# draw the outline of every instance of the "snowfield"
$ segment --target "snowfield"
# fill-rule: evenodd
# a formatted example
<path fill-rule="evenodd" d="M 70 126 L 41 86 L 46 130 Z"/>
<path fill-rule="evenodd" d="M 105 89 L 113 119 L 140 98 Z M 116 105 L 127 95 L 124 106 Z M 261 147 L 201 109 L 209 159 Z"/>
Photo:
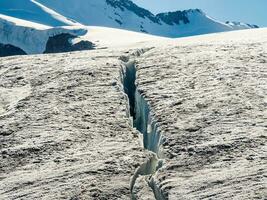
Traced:
<path fill-rule="evenodd" d="M 0 59 L 0 199 L 162 199 L 240 199 L 245 200 L 264 199 L 266 195 L 266 142 L 267 50 L 267 29 L 249 30 L 206 35 L 172 40 L 156 38 L 139 43 L 106 49 L 58 54 L 19 56 Z"/>
<path fill-rule="evenodd" d="M 133 47 L 137 47 L 141 45 L 147 45 L 145 44 L 149 42 L 151 43 L 154 41 L 161 41 L 164 43 L 168 41 L 172 41 L 172 39 L 164 37 L 155 36 L 142 33 L 139 33 L 131 31 L 117 29 L 113 28 L 101 27 L 94 26 L 90 26 L 86 28 L 88 30 L 87 34 L 76 39 L 75 38 L 74 41 L 85 40 L 91 41 L 91 42 L 95 43 L 97 48 L 118 48 Z"/>

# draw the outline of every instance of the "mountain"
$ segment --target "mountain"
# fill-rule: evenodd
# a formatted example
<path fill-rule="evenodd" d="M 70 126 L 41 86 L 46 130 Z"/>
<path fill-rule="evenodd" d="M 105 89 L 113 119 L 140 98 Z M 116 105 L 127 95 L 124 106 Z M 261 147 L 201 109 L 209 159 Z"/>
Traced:
<path fill-rule="evenodd" d="M 2 0 L 0 3 L 0 13 L 11 16 L 51 26 L 74 25 L 81 24 L 89 26 L 100 26 L 124 29 L 133 31 L 149 33 L 150 34 L 173 38 L 187 36 L 218 32 L 228 31 L 240 29 L 256 28 L 252 26 L 240 26 L 240 24 L 232 23 L 223 23 L 215 20 L 207 15 L 202 11 L 198 9 L 193 9 L 181 11 L 162 13 L 155 15 L 149 11 L 136 5 L 132 1 L 128 0 L 64 0 L 64 4 L 61 0 Z"/>
<path fill-rule="evenodd" d="M 76 23 L 70 20 L 65 18 L 64 16 L 60 15 L 51 9 L 41 4 L 36 1 L 30 0 L 1 0 L 0 3 L 0 14 L 1 14 L 21 19 L 38 23 L 51 26 L 61 26 L 72 25 L 76 25 Z"/>
<path fill-rule="evenodd" d="M 59 0 L 0 0 L 0 56 L 7 55 L 46 53 L 51 53 L 81 50 L 86 50 L 94 48 L 102 48 L 123 46 L 141 42 L 154 40 L 156 36 L 173 38 L 220 32 L 245 29 L 257 28 L 257 26 L 238 22 L 228 22 L 224 23 L 217 21 L 198 9 L 161 13 L 154 15 L 149 11 L 138 6 L 129 0 L 73 0 Z"/>
<path fill-rule="evenodd" d="M 90 26 L 71 26 L 53 27 L 36 23 L 0 14 L 0 57 L 5 56 L 29 54 L 52 53 L 80 50 L 88 50 L 93 48 L 97 49 L 112 48 L 135 45 L 141 43 L 156 40 L 166 41 L 170 39 L 161 37 L 130 31 L 112 28 Z"/>
<path fill-rule="evenodd" d="M 258 28 L 260 27 L 258 26 L 253 24 L 249 24 L 240 22 L 236 22 L 234 21 L 232 22 L 228 21 L 225 23 L 236 28 L 237 29 L 241 30 L 242 29 Z"/>
<path fill-rule="evenodd" d="M 236 25 L 228 24 L 219 22 L 211 18 L 199 9 L 193 9 L 182 11 L 163 13 L 155 15 L 149 11 L 138 6 L 129 0 L 90 0 L 86 1 L 82 0 L 65 0 L 64 6 L 61 0 L 39 0 L 37 1 L 54 10 L 62 15 L 75 20 L 80 23 L 92 26 L 101 26 L 126 29 L 129 30 L 167 37 L 174 37 L 172 38 L 218 32 L 229 31 L 237 29 Z"/>

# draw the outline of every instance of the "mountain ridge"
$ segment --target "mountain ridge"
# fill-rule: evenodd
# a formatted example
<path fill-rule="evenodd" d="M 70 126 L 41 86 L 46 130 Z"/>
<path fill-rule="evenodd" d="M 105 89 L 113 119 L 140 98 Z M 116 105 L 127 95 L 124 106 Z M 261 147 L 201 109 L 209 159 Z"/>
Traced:
<path fill-rule="evenodd" d="M 73 25 L 100 26 L 123 29 L 139 32 L 144 32 L 149 34 L 172 38 L 196 35 L 219 32 L 252 28 L 256 28 L 258 26 L 242 23 L 225 23 L 215 20 L 199 9 L 192 9 L 180 11 L 179 10 L 172 12 L 165 12 L 154 14 L 148 10 L 139 6 L 130 0 L 100 0 L 96 1 L 90 0 L 86 1 L 80 0 L 65 0 L 63 5 L 61 0 L 13 0 L 9 1 L 5 0 L 0 3 L 0 14 L 16 17 L 21 16 L 20 18 L 51 26 Z"/>
<path fill-rule="evenodd" d="M 2 0 L 0 3 L 0 41 L 1 47 L 6 47 L 5 45 L 11 45 L 20 49 L 29 54 L 44 53 L 49 38 L 54 41 L 51 37 L 60 38 L 55 35 L 62 35 L 60 44 L 64 44 L 68 48 L 60 47 L 55 48 L 65 51 L 68 49 L 74 49 L 83 50 L 84 44 L 75 49 L 71 41 L 73 40 L 86 44 L 90 50 L 93 44 L 96 48 L 107 48 L 113 46 L 126 45 L 132 45 L 134 40 L 135 43 L 156 39 L 151 35 L 167 38 L 177 38 L 204 34 L 246 29 L 257 28 L 257 26 L 238 22 L 228 22 L 224 23 L 216 20 L 209 16 L 199 9 L 194 9 L 154 14 L 129 0 L 86 0 L 64 0 L 64 4 L 59 0 Z M 132 35 L 124 30 L 134 32 Z M 116 29 L 118 30 L 106 29 L 104 27 Z M 66 38 L 63 34 L 70 34 Z M 103 30 L 96 28 L 101 26 Z M 68 37 L 75 39 L 67 40 Z M 12 54 L 17 51 L 11 50 Z M 6 52 L 6 48 L 1 50 Z"/>

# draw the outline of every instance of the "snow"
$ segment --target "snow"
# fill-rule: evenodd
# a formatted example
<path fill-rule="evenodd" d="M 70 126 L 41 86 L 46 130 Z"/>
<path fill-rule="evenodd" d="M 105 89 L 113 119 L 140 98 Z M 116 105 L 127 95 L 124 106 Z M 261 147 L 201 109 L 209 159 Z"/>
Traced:
<path fill-rule="evenodd" d="M 2 30 L 0 33 L 0 43 L 7 44 L 11 44 L 20 48 L 28 54 L 32 54 L 43 53 L 45 49 L 48 38 L 57 34 L 64 33 L 69 33 L 79 37 L 76 38 L 71 41 L 72 43 L 76 43 L 82 40 L 87 40 L 92 42 L 96 44 L 96 48 L 122 48 L 127 46 L 131 46 L 135 47 L 146 42 L 158 40 L 167 41 L 168 39 L 166 38 L 140 33 L 124 30 L 111 28 L 92 26 L 74 26 L 52 27 L 32 22 L 3 15 L 0 14 L 0 30 Z"/>
<path fill-rule="evenodd" d="M 196 44 L 200 44 L 205 43 L 207 40 L 211 43 L 215 43 L 223 44 L 226 42 L 230 43 L 234 41 L 239 43 L 256 42 L 260 40 L 264 41 L 265 40 L 267 39 L 267 34 L 263 34 L 267 32 L 267 28 L 257 28 L 259 29 L 247 30 L 241 30 L 228 32 L 220 33 L 215 33 L 203 35 L 201 35 L 181 38 L 174 39 L 178 42 L 179 45 L 185 46 L 183 45 Z"/>
<path fill-rule="evenodd" d="M 51 26 L 60 26 L 75 25 L 79 25 L 73 21 L 72 21 L 57 13 L 51 9 L 39 3 L 34 0 L 1 0 L 0 3 L 0 14 L 8 15 L 9 16 L 22 19 L 39 23 Z"/>
<path fill-rule="evenodd" d="M 86 40 L 94 43 L 97 48 L 114 48 L 135 47 L 139 45 L 145 45 L 149 42 L 158 41 L 167 42 L 173 40 L 165 38 L 173 38 L 190 36 L 218 32 L 222 32 L 250 28 L 254 26 L 242 23 L 234 22 L 222 23 L 210 17 L 198 9 L 185 10 L 189 23 L 183 23 L 170 25 L 164 22 L 148 11 L 141 8 L 135 7 L 135 5 L 123 7 L 113 6 L 105 0 L 63 0 L 50 0 L 2 0 L 0 3 L 0 43 L 13 45 L 20 48 L 28 54 L 44 53 L 47 41 L 52 36 L 62 33 L 69 33 L 80 37 L 70 40 L 70 43 L 76 43 L 82 40 Z M 137 11 L 146 13 L 143 17 Z"/>
<path fill-rule="evenodd" d="M 96 1 L 92 0 L 85 1 L 81 0 L 65 0 L 65 4 L 63 6 L 60 0 L 37 0 L 45 5 L 54 9 L 59 13 L 63 15 L 73 19 L 85 25 L 110 27 L 131 30 L 140 32 L 141 29 L 146 31 L 151 34 L 156 35 L 168 37 L 181 37 L 216 32 L 230 31 L 235 29 L 233 26 L 222 23 L 215 20 L 211 18 L 204 13 L 197 10 L 189 10 L 188 12 L 189 24 L 169 25 L 161 21 L 161 24 L 156 23 L 147 18 L 143 18 L 138 16 L 133 12 L 129 10 L 122 10 L 119 8 L 115 8 L 107 4 L 105 0 L 100 0 Z M 116 20 L 122 21 L 122 24 L 117 23 Z M 143 28 L 139 28 L 142 26 Z"/>
<path fill-rule="evenodd" d="M 31 54 L 42 53 L 45 51 L 46 44 L 49 38 L 50 37 L 59 34 L 64 33 L 68 33 L 77 36 L 85 35 L 87 32 L 87 30 L 81 27 L 72 26 L 60 27 L 51 27 L 44 25 L 23 20 L 7 16 L 0 14 L 0 43 L 6 44 L 10 44 L 20 48 L 26 52 L 27 54 Z"/>
<path fill-rule="evenodd" d="M 136 14 L 134 10 L 136 8 L 124 8 L 114 7 L 107 3 L 106 0 L 64 0 L 64 4 L 61 0 L 2 0 L 0 3 L 0 13 L 11 16 L 44 24 L 51 26 L 75 25 L 98 26 L 122 29 L 139 32 L 146 32 L 150 34 L 167 37 L 171 37 L 175 38 L 216 32 L 220 32 L 251 28 L 249 25 L 232 23 L 228 24 L 220 22 L 208 16 L 203 12 L 197 9 L 187 11 L 187 16 L 190 22 L 187 24 L 179 24 L 169 25 L 162 21 L 158 23 L 150 19 L 149 16 L 145 17 L 141 17 Z M 151 13 L 149 14 L 156 19 L 158 18 Z"/>
<path fill-rule="evenodd" d="M 237 30 L 247 29 L 254 28 L 260 28 L 256 25 L 253 25 L 240 22 L 228 22 L 230 21 L 227 22 L 225 23 L 233 27 Z"/>
<path fill-rule="evenodd" d="M 75 39 L 76 40 L 88 40 L 92 42 L 97 45 L 98 48 L 106 48 L 104 47 L 113 48 L 120 48 L 133 46 L 134 47 L 143 44 L 147 42 L 158 41 L 166 41 L 170 40 L 167 38 L 141 33 L 140 33 L 124 30 L 112 28 L 102 27 L 93 26 L 89 26 L 85 28 L 87 28 L 88 32 L 87 34 L 79 38 Z"/>
<path fill-rule="evenodd" d="M 189 12 L 188 11 L 188 16 L 190 23 L 186 24 L 174 25 L 174 27 L 167 26 L 164 30 L 168 30 L 169 37 L 174 37 L 172 38 L 179 37 L 183 37 L 197 35 L 205 34 L 209 33 L 220 32 L 230 31 L 235 30 L 230 26 L 215 20 L 210 17 L 206 15 L 202 12 L 198 12 L 198 11 L 193 10 Z"/>
<path fill-rule="evenodd" d="M 39 30 L 43 30 L 48 29 L 53 27 L 45 25 L 42 24 L 29 21 L 24 20 L 20 18 L 16 18 L 9 16 L 1 14 L 0 13 L 0 18 L 3 24 L 4 20 L 5 22 L 10 24 L 10 25 L 12 24 L 14 26 L 21 26 L 29 28 L 34 28 Z"/>

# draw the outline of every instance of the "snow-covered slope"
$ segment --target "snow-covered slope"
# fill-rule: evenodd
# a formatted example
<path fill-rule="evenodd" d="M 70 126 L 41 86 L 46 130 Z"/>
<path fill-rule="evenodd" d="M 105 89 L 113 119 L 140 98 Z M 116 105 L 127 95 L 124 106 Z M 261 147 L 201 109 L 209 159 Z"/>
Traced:
<path fill-rule="evenodd" d="M 232 22 L 227 21 L 226 24 L 227 24 L 233 27 L 238 30 L 247 29 L 255 28 L 259 28 L 259 26 L 245 23 L 239 22 L 234 22 L 236 21 Z"/>
<path fill-rule="evenodd" d="M 63 33 L 68 33 L 75 36 L 80 36 L 86 34 L 87 30 L 83 28 L 73 26 L 63 27 L 51 27 L 15 18 L 3 15 L 0 14 L 0 43 L 5 44 L 10 44 L 14 46 L 18 47 L 27 53 L 27 54 L 42 53 L 45 51 L 46 44 L 50 36 L 51 37 Z"/>
<path fill-rule="evenodd" d="M 228 31 L 237 29 L 234 25 L 222 23 L 215 20 L 206 15 L 205 13 L 198 9 L 165 13 L 154 15 L 149 11 L 139 7 L 131 1 L 127 0 L 86 0 L 88 1 L 80 0 L 66 0 L 63 6 L 61 0 L 37 0 L 41 3 L 48 7 L 52 8 L 59 13 L 65 16 L 73 19 L 85 25 L 102 26 L 120 28 L 157 35 L 169 37 L 176 37 L 196 35 L 208 33 Z M 246 29 L 250 27 L 242 27 Z"/>
<path fill-rule="evenodd" d="M 85 40 L 93 42 L 96 46 L 96 48 L 116 48 L 133 47 L 137 47 L 141 45 L 146 45 L 145 43 L 149 42 L 150 43 L 156 41 L 158 42 L 161 41 L 164 43 L 172 39 L 164 37 L 155 36 L 143 33 L 139 33 L 131 31 L 112 28 L 93 26 L 88 26 L 87 29 L 88 30 L 87 34 L 76 39 L 74 39 L 74 42 L 78 40 Z"/>
<path fill-rule="evenodd" d="M 124 29 L 133 31 L 149 33 L 155 35 L 170 37 L 179 37 L 234 30 L 241 29 L 254 28 L 254 26 L 242 26 L 231 23 L 221 23 L 206 15 L 205 13 L 198 9 L 163 13 L 156 15 L 153 14 L 149 11 L 138 6 L 129 0 L 64 0 L 64 4 L 62 0 L 0 0 L 0 13 L 33 21 L 51 26 L 66 25 L 70 25 L 79 23 L 91 26 L 100 26 Z"/>
<path fill-rule="evenodd" d="M 166 38 L 140 33 L 130 31 L 111 28 L 88 26 L 73 26 L 53 27 L 23 20 L 16 18 L 3 15 L 0 14 L 0 44 L 9 44 L 18 47 L 24 51 L 28 54 L 32 54 L 43 53 L 45 50 L 47 42 L 49 38 L 63 33 L 67 33 L 78 37 L 76 37 L 70 41 L 72 44 L 76 44 L 82 41 L 89 41 L 96 45 L 95 48 L 115 48 L 129 46 L 136 46 L 140 44 L 145 42 L 157 40 L 157 41 L 162 40 L 166 41 L 169 39 Z"/>
<path fill-rule="evenodd" d="M 72 25 L 76 25 L 78 24 L 57 13 L 51 9 L 33 0 L 1 0 L 0 3 L 0 14 L 2 14 L 13 17 L 31 21 L 51 26 L 59 26 Z"/>

